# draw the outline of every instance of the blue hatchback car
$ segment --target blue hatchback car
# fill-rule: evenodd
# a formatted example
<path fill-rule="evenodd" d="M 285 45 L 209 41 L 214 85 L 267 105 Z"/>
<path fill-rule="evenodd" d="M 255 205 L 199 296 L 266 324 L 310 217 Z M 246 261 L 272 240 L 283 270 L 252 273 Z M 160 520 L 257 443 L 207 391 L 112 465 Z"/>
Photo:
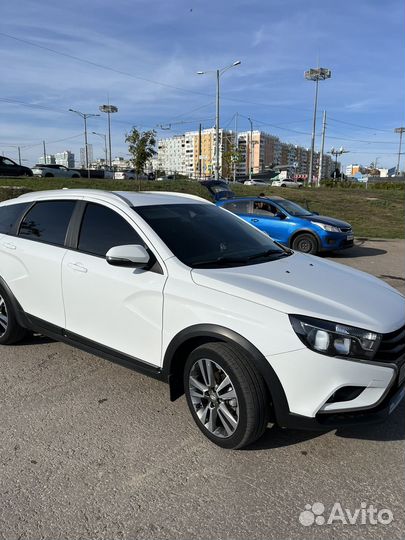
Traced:
<path fill-rule="evenodd" d="M 298 251 L 313 254 L 323 251 L 339 250 L 353 246 L 353 231 L 349 223 L 329 217 L 321 216 L 315 212 L 311 212 L 293 202 L 278 196 L 270 197 L 249 197 L 220 200 L 215 204 L 234 213 L 268 234 L 275 240 Z"/>

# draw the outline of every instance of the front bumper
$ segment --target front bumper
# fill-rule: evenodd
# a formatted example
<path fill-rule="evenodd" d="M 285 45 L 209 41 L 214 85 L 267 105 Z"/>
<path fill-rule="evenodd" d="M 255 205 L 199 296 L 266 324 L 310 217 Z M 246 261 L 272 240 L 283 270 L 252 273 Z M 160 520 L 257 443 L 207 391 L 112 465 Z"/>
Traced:
<path fill-rule="evenodd" d="M 405 374 L 405 355 L 394 362 L 365 361 L 324 356 L 305 348 L 297 351 L 266 357 L 277 375 L 285 394 L 287 406 L 279 407 L 274 403 L 276 422 L 283 427 L 310 429 L 328 429 L 343 425 L 373 422 L 386 418 L 394 409 L 394 405 L 399 403 L 404 396 Z M 357 389 L 353 397 L 338 398 L 339 392 L 352 389 Z"/>
<path fill-rule="evenodd" d="M 345 249 L 353 247 L 354 243 L 353 233 L 338 233 L 328 232 L 321 236 L 321 250 L 325 251 Z"/>

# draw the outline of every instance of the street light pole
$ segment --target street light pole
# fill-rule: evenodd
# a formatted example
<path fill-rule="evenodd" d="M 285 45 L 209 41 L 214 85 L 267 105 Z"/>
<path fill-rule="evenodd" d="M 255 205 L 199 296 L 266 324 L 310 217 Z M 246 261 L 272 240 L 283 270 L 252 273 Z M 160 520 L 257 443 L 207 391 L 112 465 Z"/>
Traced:
<path fill-rule="evenodd" d="M 308 178 L 308 182 L 312 187 L 313 183 L 313 161 L 315 144 L 316 126 L 317 107 L 318 97 L 318 86 L 320 80 L 325 80 L 331 77 L 331 70 L 324 68 L 312 68 L 309 70 L 304 72 L 304 77 L 308 80 L 315 81 L 316 83 L 314 106 L 313 123 L 311 141 L 311 148 L 309 168 Z"/>
<path fill-rule="evenodd" d="M 219 142 L 220 120 L 220 78 L 223 73 L 228 70 L 241 64 L 241 61 L 235 61 L 234 63 L 224 68 L 215 70 L 216 78 L 216 110 L 215 133 L 216 138 L 215 143 L 215 179 L 218 180 L 219 178 L 220 164 L 220 146 Z M 211 71 L 198 71 L 197 74 L 202 75 L 213 72 Z"/>
<path fill-rule="evenodd" d="M 93 131 L 92 134 L 96 135 L 104 139 L 104 144 L 105 162 L 105 163 L 107 167 L 108 159 L 107 142 L 107 138 L 106 134 L 98 133 Z"/>
<path fill-rule="evenodd" d="M 249 151 L 250 149 L 249 156 L 249 180 L 253 179 L 252 178 L 253 160 L 253 123 L 250 117 L 248 119 L 250 123 L 250 146 Z"/>
<path fill-rule="evenodd" d="M 405 131 L 405 127 L 400 127 L 395 129 L 395 133 L 399 133 L 400 136 L 399 141 L 398 159 L 397 164 L 396 171 L 396 175 L 397 177 L 400 173 L 400 164 L 401 154 L 402 140 L 402 136 Z"/>
<path fill-rule="evenodd" d="M 96 117 L 101 116 L 98 114 L 84 113 L 76 110 L 70 109 L 69 108 L 69 112 L 72 112 L 77 114 L 83 118 L 84 122 L 84 128 L 85 150 L 85 163 L 87 171 L 87 176 L 89 180 L 90 178 L 90 173 L 88 155 L 88 148 L 87 127 L 87 119 L 91 117 Z"/>
<path fill-rule="evenodd" d="M 322 132 L 321 147 L 319 159 L 319 172 L 317 184 L 317 187 L 319 187 L 321 182 L 323 171 L 323 166 L 324 146 L 325 141 L 326 123 L 326 111 L 323 111 L 323 123 Z"/>
<path fill-rule="evenodd" d="M 118 107 L 108 104 L 106 105 L 101 105 L 99 108 L 100 111 L 107 114 L 108 120 L 108 127 L 109 149 L 109 165 L 111 171 L 112 169 L 112 154 L 111 133 L 111 114 L 118 112 Z"/>

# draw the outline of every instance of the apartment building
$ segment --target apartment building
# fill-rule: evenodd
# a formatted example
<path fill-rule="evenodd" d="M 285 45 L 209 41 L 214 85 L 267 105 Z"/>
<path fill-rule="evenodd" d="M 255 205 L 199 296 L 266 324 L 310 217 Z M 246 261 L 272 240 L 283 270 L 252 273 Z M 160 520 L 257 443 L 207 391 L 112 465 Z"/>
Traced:
<path fill-rule="evenodd" d="M 292 174 L 306 180 L 308 174 L 310 157 L 310 151 L 306 148 L 291 144 L 281 142 L 278 137 L 258 130 L 237 133 L 237 148 L 241 158 L 234 166 L 229 159 L 229 154 L 236 147 L 235 132 L 221 129 L 219 133 L 220 163 L 220 175 L 228 178 L 233 176 L 240 177 L 248 176 L 251 169 L 252 174 L 262 173 L 276 166 L 290 170 Z M 194 178 L 205 178 L 213 176 L 215 171 L 215 129 L 206 129 L 201 131 L 191 131 L 184 134 L 164 139 L 158 140 L 158 152 L 156 162 L 158 169 L 170 173 L 176 172 Z M 329 176 L 334 169 L 334 162 L 326 153 L 323 157 L 323 177 Z M 314 153 L 314 174 L 317 175 L 319 167 L 319 153 Z"/>
<path fill-rule="evenodd" d="M 67 150 L 66 151 L 57 153 L 54 156 L 56 165 L 57 164 L 62 165 L 68 168 L 74 168 L 75 166 L 75 156 L 71 151 Z"/>

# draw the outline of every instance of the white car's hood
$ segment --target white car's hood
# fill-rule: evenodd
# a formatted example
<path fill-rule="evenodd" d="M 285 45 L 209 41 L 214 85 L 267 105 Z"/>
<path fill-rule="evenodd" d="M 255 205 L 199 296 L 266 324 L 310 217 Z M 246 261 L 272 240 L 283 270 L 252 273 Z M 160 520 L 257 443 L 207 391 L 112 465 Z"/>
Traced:
<path fill-rule="evenodd" d="M 296 253 L 288 257 L 261 264 L 231 268 L 209 269 L 193 269 L 192 278 L 196 284 L 221 291 L 289 314 L 301 314 L 342 323 L 382 333 L 394 331 L 405 323 L 405 297 L 384 282 L 368 274 L 343 265 L 312 256 Z"/>

